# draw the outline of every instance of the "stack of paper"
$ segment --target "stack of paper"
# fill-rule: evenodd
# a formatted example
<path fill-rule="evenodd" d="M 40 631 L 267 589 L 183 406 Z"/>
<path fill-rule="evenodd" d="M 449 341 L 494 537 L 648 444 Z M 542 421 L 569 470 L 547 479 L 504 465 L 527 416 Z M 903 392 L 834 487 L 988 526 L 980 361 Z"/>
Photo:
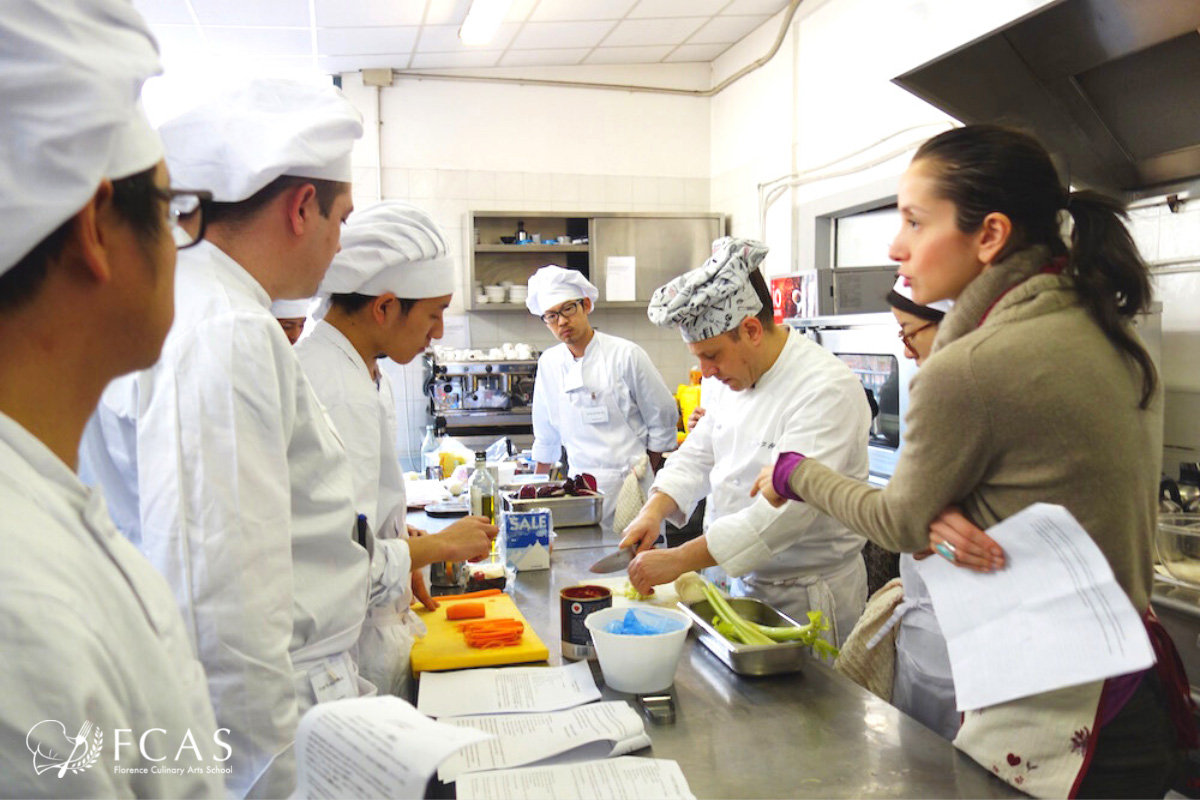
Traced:
<path fill-rule="evenodd" d="M 438 776 L 444 782 L 456 781 L 465 773 L 525 766 L 533 764 L 561 764 L 620 756 L 651 746 L 640 715 L 624 701 L 589 704 L 572 710 L 542 714 L 521 714 L 474 716 L 445 719 L 448 724 L 481 731 L 495 737 L 469 746 L 448 757 L 439 767 Z"/>
<path fill-rule="evenodd" d="M 631 797 L 694 798 L 676 761 L 621 756 L 651 746 L 641 716 L 624 701 L 592 703 L 601 697 L 587 661 L 559 667 L 515 667 L 421 674 L 418 710 L 480 738 L 447 756 L 439 768 L 439 779 L 455 783 L 458 798 L 622 798 Z"/>

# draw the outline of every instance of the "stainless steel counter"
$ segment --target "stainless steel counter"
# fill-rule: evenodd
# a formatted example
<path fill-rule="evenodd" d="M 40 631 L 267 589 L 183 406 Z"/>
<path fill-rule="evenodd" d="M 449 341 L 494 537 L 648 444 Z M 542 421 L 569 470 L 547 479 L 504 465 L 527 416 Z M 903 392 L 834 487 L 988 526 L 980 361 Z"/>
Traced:
<path fill-rule="evenodd" d="M 750 679 L 732 673 L 692 637 L 688 642 L 672 691 L 676 705 L 676 723 L 667 725 L 646 724 L 654 746 L 637 754 L 677 760 L 697 798 L 905 797 L 1023 797 L 956 749 L 948 742 L 815 659 L 800 674 Z M 549 570 L 520 573 L 508 591 L 551 652 L 550 663 L 561 664 L 558 590 L 588 577 L 587 567 L 617 543 L 613 533 L 593 527 L 571 529 L 558 535 Z M 599 666 L 592 666 L 605 699 L 635 699 L 604 687 Z M 425 520 L 417 514 L 410 523 L 437 531 L 453 520 Z"/>

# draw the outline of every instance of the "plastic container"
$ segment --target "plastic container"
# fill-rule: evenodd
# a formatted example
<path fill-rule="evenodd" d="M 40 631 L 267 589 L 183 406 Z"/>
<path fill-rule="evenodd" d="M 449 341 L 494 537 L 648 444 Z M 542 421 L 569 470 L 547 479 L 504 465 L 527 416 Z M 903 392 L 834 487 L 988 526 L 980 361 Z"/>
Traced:
<path fill-rule="evenodd" d="M 1171 577 L 1200 589 L 1200 513 L 1163 513 L 1159 515 L 1156 539 L 1156 549 L 1158 558 L 1161 564 Z"/>
<path fill-rule="evenodd" d="M 611 633 L 606 630 L 608 623 L 622 619 L 630 609 L 626 607 L 604 609 L 590 614 L 585 618 L 585 624 L 591 635 L 606 685 L 617 691 L 634 694 L 643 694 L 663 691 L 673 684 L 675 674 L 691 625 L 691 619 L 681 612 L 670 609 L 638 609 L 646 616 L 664 617 L 681 624 L 680 628 L 666 633 L 645 635 L 627 635 Z"/>

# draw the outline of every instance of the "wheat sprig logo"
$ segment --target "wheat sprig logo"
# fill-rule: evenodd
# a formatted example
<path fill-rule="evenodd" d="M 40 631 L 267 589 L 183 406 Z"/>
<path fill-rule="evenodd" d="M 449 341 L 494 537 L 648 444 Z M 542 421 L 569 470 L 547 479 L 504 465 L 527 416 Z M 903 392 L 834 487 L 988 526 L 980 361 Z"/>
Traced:
<path fill-rule="evenodd" d="M 68 734 L 64 725 L 59 720 L 42 720 L 27 733 L 27 747 L 33 755 L 33 765 L 37 775 L 56 769 L 59 779 L 69 772 L 77 774 L 93 766 L 99 758 L 103 741 L 103 732 L 89 721 L 85 720 L 77 735 L 72 736 Z"/>

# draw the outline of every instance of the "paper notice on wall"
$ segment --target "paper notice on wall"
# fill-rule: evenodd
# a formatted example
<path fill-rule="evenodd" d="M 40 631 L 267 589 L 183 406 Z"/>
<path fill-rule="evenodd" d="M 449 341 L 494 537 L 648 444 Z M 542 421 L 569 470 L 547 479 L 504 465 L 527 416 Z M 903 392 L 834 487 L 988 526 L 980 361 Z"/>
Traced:
<path fill-rule="evenodd" d="M 636 256 L 608 256 L 606 262 L 606 273 L 605 300 L 610 302 L 617 301 L 632 301 L 636 299 Z"/>
<path fill-rule="evenodd" d="M 456 349 L 467 349 L 471 347 L 470 337 L 469 318 L 464 314 L 448 314 L 443 314 L 443 336 L 436 341 L 437 345 L 445 348 Z"/>

